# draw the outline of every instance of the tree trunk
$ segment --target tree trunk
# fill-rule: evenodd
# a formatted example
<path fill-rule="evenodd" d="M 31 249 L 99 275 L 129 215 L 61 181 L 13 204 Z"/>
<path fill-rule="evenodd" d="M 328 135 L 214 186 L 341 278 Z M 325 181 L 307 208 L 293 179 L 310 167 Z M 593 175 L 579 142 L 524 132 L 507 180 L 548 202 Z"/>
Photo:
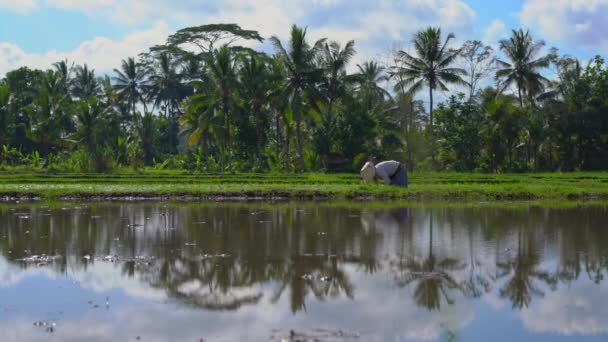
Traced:
<path fill-rule="evenodd" d="M 409 171 L 413 171 L 412 151 L 411 138 L 412 125 L 413 123 L 414 109 L 413 100 L 410 99 L 410 111 L 409 116 L 406 120 L 407 148 L 407 163 L 408 163 L 407 167 Z"/>
<path fill-rule="evenodd" d="M 432 87 L 429 87 L 430 108 L 430 121 L 431 141 L 431 145 L 432 163 L 433 169 L 435 166 L 435 136 L 433 120 L 433 91 Z"/>
<path fill-rule="evenodd" d="M 518 97 L 520 105 L 520 107 L 523 107 L 523 102 L 521 89 L 522 88 L 518 87 Z"/>
<path fill-rule="evenodd" d="M 301 123 L 301 118 L 296 119 L 296 136 L 298 152 L 298 156 L 300 171 L 304 171 L 305 169 L 305 163 L 303 153 L 303 144 L 302 140 Z"/>
<path fill-rule="evenodd" d="M 282 137 L 280 123 L 279 111 L 275 109 L 274 111 L 275 121 L 276 138 L 277 146 L 276 148 L 277 158 L 279 157 L 282 149 Z"/>
<path fill-rule="evenodd" d="M 256 121 L 257 151 L 257 156 L 258 162 L 261 167 L 262 161 L 263 133 L 263 128 L 262 123 L 261 112 L 258 105 L 254 105 L 254 109 Z"/>
<path fill-rule="evenodd" d="M 226 149 L 229 155 L 231 155 L 231 133 L 230 120 L 228 104 L 229 99 L 225 96 L 222 100 L 222 108 L 226 130 Z"/>

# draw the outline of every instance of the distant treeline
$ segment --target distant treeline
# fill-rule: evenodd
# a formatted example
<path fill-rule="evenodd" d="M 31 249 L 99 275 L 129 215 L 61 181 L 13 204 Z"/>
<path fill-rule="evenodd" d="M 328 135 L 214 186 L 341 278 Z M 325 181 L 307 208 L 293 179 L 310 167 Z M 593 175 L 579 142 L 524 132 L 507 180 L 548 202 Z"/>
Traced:
<path fill-rule="evenodd" d="M 307 39 L 307 29 L 293 26 L 288 39 L 268 38 L 275 50 L 272 55 L 241 46 L 245 41 L 264 41 L 256 31 L 246 30 L 233 23 L 187 27 L 168 37 L 166 45 L 156 46 L 134 58 L 128 58 L 110 75 L 100 77 L 86 65 L 74 65 L 60 60 L 47 71 L 23 68 L 8 72 L 0 82 L 0 164 L 7 166 L 41 167 L 73 171 L 107 171 L 119 166 L 174 168 L 204 171 L 249 171 L 356 170 L 365 160 L 400 159 L 414 169 L 425 169 L 490 172 L 608 170 L 608 67 L 600 56 L 589 62 L 558 54 L 557 49 L 544 50 L 544 41 L 534 39 L 527 30 L 513 30 L 511 36 L 500 41 L 498 52 L 478 41 L 468 41 L 458 48 L 450 43 L 454 36 L 432 27 L 416 32 L 411 42 L 412 51 L 392 51 L 389 65 L 373 61 L 351 65 L 356 52 L 354 41 L 341 43 L 325 39 L 313 42 Z"/>

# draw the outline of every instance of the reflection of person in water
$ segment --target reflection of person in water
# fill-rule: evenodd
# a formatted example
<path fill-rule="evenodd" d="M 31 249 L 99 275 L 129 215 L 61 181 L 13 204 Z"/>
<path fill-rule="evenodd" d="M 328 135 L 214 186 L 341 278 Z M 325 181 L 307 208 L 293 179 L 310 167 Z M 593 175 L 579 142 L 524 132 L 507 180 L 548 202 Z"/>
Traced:
<path fill-rule="evenodd" d="M 362 229 L 367 233 L 374 231 L 377 229 L 398 228 L 407 222 L 409 214 L 408 208 L 399 208 L 395 209 L 390 209 L 379 211 L 364 211 L 361 216 Z"/>

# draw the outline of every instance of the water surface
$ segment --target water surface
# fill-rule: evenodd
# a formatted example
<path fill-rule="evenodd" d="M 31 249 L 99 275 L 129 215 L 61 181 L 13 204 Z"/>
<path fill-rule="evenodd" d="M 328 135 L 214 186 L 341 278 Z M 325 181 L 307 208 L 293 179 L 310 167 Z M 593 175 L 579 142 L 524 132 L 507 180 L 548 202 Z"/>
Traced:
<path fill-rule="evenodd" d="M 439 208 L 433 207 L 370 209 L 365 204 L 295 203 L 229 203 L 213 204 L 129 203 L 83 204 L 0 204 L 0 341 L 288 341 L 292 340 L 353 341 L 606 341 L 608 337 L 608 284 L 604 279 L 608 266 L 608 207 L 600 205 L 563 209 L 548 209 L 523 205 L 514 209 L 490 207 Z"/>

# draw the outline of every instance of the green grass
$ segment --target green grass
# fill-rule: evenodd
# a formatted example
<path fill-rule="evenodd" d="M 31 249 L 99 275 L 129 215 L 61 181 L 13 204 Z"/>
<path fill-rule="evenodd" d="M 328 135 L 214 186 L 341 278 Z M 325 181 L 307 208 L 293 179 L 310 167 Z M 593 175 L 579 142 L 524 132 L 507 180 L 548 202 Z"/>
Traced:
<path fill-rule="evenodd" d="M 198 199 L 237 198 L 343 199 L 362 198 L 412 200 L 608 200 L 608 173 L 557 173 L 535 174 L 508 174 L 414 173 L 410 174 L 410 187 L 406 189 L 381 185 L 364 185 L 357 174 L 192 174 L 180 171 L 167 171 L 147 170 L 141 173 L 121 171 L 113 174 L 98 174 L 50 173 L 25 171 L 0 171 L 0 197 L 10 197 L 56 199 L 66 198 L 89 199 L 141 197 L 177 199 L 188 198 Z"/>

